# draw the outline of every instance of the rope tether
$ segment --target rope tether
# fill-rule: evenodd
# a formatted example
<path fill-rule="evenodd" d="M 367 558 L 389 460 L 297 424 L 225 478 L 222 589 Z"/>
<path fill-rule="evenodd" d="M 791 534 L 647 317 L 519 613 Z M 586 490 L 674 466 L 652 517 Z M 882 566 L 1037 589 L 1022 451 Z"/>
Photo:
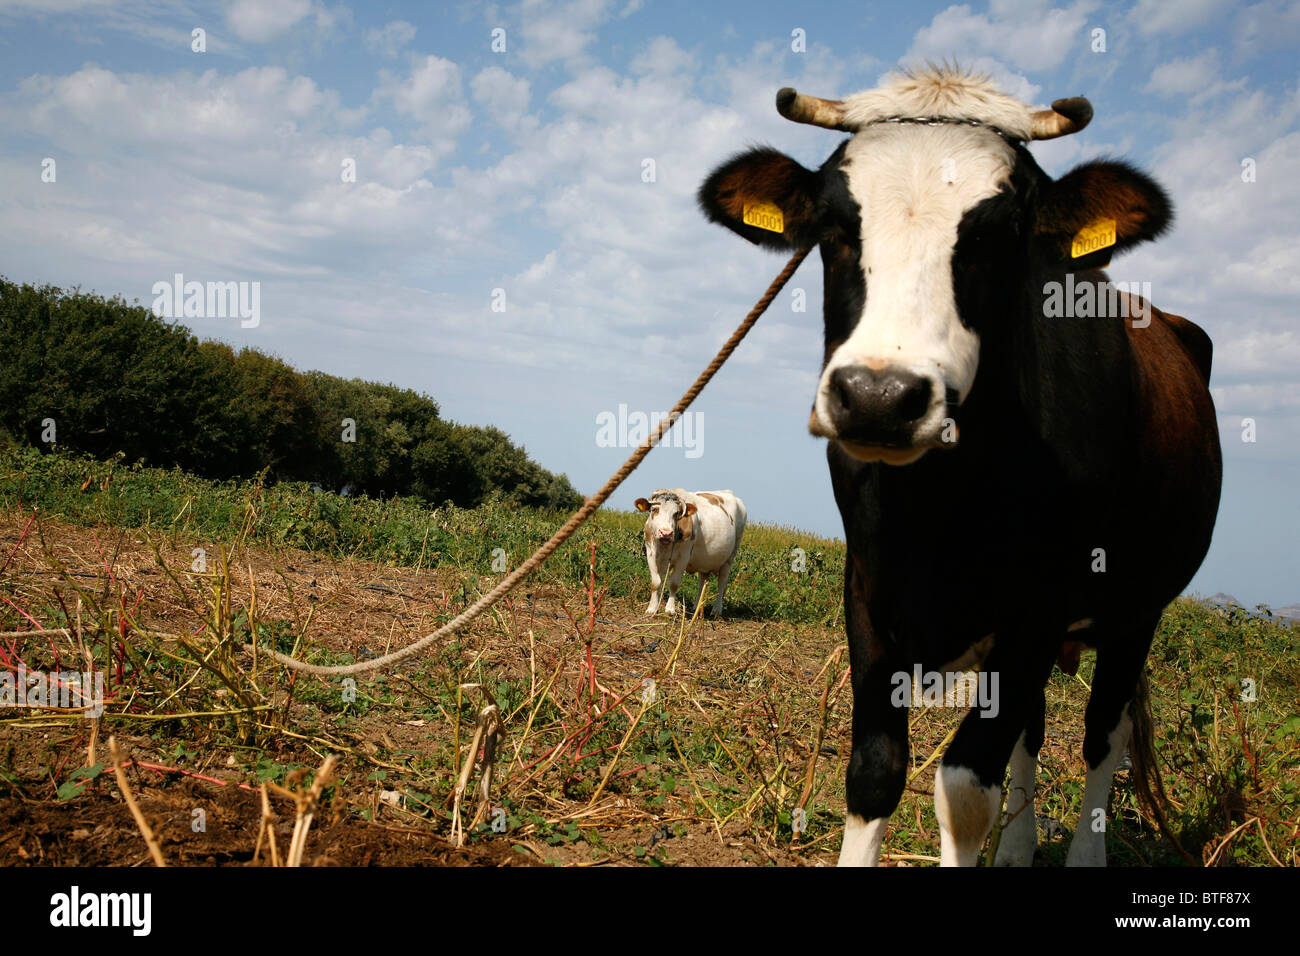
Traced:
<path fill-rule="evenodd" d="M 812 249 L 808 246 L 796 252 L 750 312 L 669 414 L 598 492 L 588 498 L 578 511 L 528 559 L 492 589 L 454 619 L 411 645 L 383 656 L 348 665 L 326 666 L 308 664 L 266 648 L 258 649 L 288 667 L 310 674 L 337 676 L 353 675 L 386 667 L 417 655 L 434 642 L 460 630 L 511 591 L 539 566 L 585 522 L 609 497 L 629 475 L 691 404 L 732 353 L 788 281 Z"/>

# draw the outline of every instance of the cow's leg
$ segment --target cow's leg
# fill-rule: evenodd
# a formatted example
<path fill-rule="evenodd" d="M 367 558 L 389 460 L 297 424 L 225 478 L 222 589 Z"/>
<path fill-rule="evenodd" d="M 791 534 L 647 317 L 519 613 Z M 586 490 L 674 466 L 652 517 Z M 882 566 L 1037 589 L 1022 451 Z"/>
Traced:
<path fill-rule="evenodd" d="M 903 793 L 909 756 L 907 729 L 908 706 L 895 706 L 893 698 L 897 684 L 891 679 L 903 670 L 882 655 L 866 666 L 864 674 L 854 663 L 853 676 L 854 700 L 852 724 L 852 750 L 847 772 L 846 789 L 847 814 L 839 866 L 876 866 L 889 819 Z M 911 685 L 909 676 L 906 695 L 910 698 Z"/>
<path fill-rule="evenodd" d="M 1067 857 L 1066 866 L 1104 866 L 1106 862 L 1105 837 L 1109 796 L 1114 772 L 1123 755 L 1132 731 L 1131 707 L 1159 617 L 1153 621 L 1146 617 L 1140 626 L 1109 639 L 1098 650 L 1092 688 L 1085 714 L 1085 736 L 1083 750 L 1087 771 L 1082 811 Z"/>
<path fill-rule="evenodd" d="M 717 591 L 713 607 L 713 612 L 715 617 L 719 617 L 721 614 L 724 596 L 728 584 L 729 576 L 732 565 L 732 560 L 730 559 L 720 567 L 716 573 L 716 581 Z"/>
<path fill-rule="evenodd" d="M 674 614 L 677 608 L 677 601 L 676 596 L 685 572 L 686 561 L 682 559 L 676 567 L 671 569 L 668 581 L 668 598 L 665 609 L 668 614 Z"/>
<path fill-rule="evenodd" d="M 1030 712 L 1034 694 L 1040 693 L 1050 670 L 1054 647 L 1045 652 L 1040 648 L 1009 640 L 996 645 L 979 676 L 987 701 L 967 713 L 945 755 L 935 777 L 935 807 L 940 829 L 941 866 L 976 866 L 979 851 L 992 826 L 1000 805 L 1001 789 L 1009 759 Z"/>
<path fill-rule="evenodd" d="M 1007 811 L 1008 821 L 1001 832 L 995 866 L 1031 866 L 1037 844 L 1037 831 L 1034 800 L 1038 757 L 1044 737 L 1045 713 L 1045 697 L 1040 689 L 1032 697 L 1025 727 L 1017 741 L 1012 753 L 1010 767 L 1011 775 L 1007 793 Z"/>
<path fill-rule="evenodd" d="M 647 545 L 646 550 L 652 588 L 652 594 L 646 613 L 652 615 L 657 613 L 660 604 L 662 588 L 668 567 L 668 554 L 666 550 Z"/>
<path fill-rule="evenodd" d="M 847 771 L 845 832 L 838 862 L 840 866 L 877 866 L 889 818 L 903 793 L 909 757 L 907 723 L 911 679 L 872 630 L 866 599 L 859 589 L 853 561 L 848 562 L 845 577 L 846 629 L 849 643 L 853 694 L 852 749 Z M 896 692 L 900 672 L 907 680 L 907 697 L 899 702 Z"/>

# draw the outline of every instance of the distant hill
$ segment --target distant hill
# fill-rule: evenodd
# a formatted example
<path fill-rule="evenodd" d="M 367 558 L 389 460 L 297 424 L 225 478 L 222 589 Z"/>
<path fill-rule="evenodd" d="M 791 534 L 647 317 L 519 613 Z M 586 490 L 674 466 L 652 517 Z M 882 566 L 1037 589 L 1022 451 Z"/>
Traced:
<path fill-rule="evenodd" d="M 1253 614 L 1258 613 L 1252 608 L 1246 608 L 1233 596 L 1225 592 L 1218 592 L 1208 597 L 1196 598 L 1202 603 L 1212 606 L 1236 606 L 1241 607 Z M 1300 603 L 1296 603 L 1285 606 L 1269 608 L 1274 618 L 1293 620 L 1300 620 Z"/>
<path fill-rule="evenodd" d="M 1204 603 L 1215 605 L 1234 605 L 1241 606 L 1241 603 L 1233 596 L 1224 592 L 1218 592 L 1207 598 L 1202 599 Z"/>

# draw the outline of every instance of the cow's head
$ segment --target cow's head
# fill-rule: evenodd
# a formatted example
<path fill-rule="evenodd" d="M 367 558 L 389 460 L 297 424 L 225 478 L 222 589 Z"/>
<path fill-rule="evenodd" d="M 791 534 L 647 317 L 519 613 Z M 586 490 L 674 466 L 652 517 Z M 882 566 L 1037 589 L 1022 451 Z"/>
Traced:
<path fill-rule="evenodd" d="M 833 102 L 781 89 L 776 108 L 788 119 L 852 133 L 816 172 L 771 148 L 755 148 L 723 164 L 702 185 L 698 197 L 706 216 L 754 243 L 780 251 L 819 244 L 825 277 L 825 354 L 809 425 L 811 433 L 836 440 L 857 459 L 903 465 L 956 440 L 954 416 L 976 382 L 982 346 L 1004 337 L 1032 280 L 1046 268 L 1069 269 L 1072 237 L 1098 220 L 1116 220 L 1115 252 L 1159 234 L 1170 221 L 1169 201 L 1156 183 L 1122 163 L 1089 162 L 1054 183 L 1034 162 L 1023 142 L 1069 134 L 1086 126 L 1093 112 L 1086 99 L 1057 100 L 1051 109 L 1037 111 L 1001 93 L 987 79 L 943 69 L 901 75 L 884 87 Z"/>
<path fill-rule="evenodd" d="M 671 543 L 691 536 L 691 526 L 690 517 L 697 512 L 696 504 L 684 502 L 676 493 L 666 489 L 660 489 L 652 494 L 649 499 L 639 497 L 635 502 L 637 509 L 648 514 L 645 526 L 644 535 L 647 542 L 656 540 L 662 543 Z"/>

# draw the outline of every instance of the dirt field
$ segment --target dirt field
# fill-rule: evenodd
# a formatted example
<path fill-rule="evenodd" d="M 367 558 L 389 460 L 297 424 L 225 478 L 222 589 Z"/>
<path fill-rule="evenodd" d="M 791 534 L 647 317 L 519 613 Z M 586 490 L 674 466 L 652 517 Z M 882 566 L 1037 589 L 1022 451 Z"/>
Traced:
<path fill-rule="evenodd" d="M 313 826 L 304 861 L 321 864 L 586 865 L 606 863 L 789 865 L 832 863 L 838 848 L 837 811 L 815 808 L 842 773 L 847 697 L 836 631 L 744 620 L 684 626 L 619 603 L 598 606 L 593 634 L 596 694 L 591 697 L 584 638 L 592 618 L 586 589 L 527 591 L 424 659 L 358 682 L 358 706 L 339 708 L 331 682 L 304 676 L 295 681 L 243 653 L 238 678 L 253 687 L 266 716 L 235 721 L 212 717 L 237 695 L 205 670 L 175 665 L 150 685 L 150 672 L 166 655 L 185 656 L 177 642 L 138 633 L 190 634 L 203 626 L 236 631 L 247 618 L 304 633 L 331 662 L 383 653 L 432 630 L 465 598 L 462 582 L 441 573 L 320 559 L 298 551 L 241 550 L 213 596 L 210 581 L 188 594 L 158 562 L 183 571 L 192 561 L 189 542 L 150 541 L 138 532 L 83 528 L 10 516 L 0 526 L 0 551 L 10 603 L 31 626 L 59 621 L 80 595 L 88 644 L 93 616 L 115 633 L 97 637 L 96 661 L 111 657 L 106 711 L 97 735 L 95 762 L 105 762 L 107 735 L 115 734 L 131 759 L 130 782 L 169 862 L 240 866 L 252 863 L 261 817 L 259 784 L 315 769 L 328 752 L 343 756 L 338 778 Z M 20 710 L 0 723 L 0 865 L 138 865 L 149 855 L 108 768 L 66 800 L 73 771 L 87 764 L 93 721 L 53 711 Z M 448 846 L 450 796 L 482 699 L 454 687 L 471 679 L 492 684 L 506 718 L 491 802 L 508 810 L 508 832 L 494 833 L 487 815 L 461 850 Z M 13 658 L 32 668 L 68 668 L 76 658 L 66 637 L 7 640 Z M 644 720 L 612 768 L 609 762 L 638 712 L 646 678 L 653 676 L 662 720 Z M 814 779 L 805 811 L 814 819 L 797 842 L 779 804 L 791 806 L 812 762 Z M 279 846 L 287 845 L 295 814 L 291 801 L 273 798 Z M 829 689 L 828 723 L 817 761 L 810 761 L 820 698 Z M 609 726 L 575 739 L 572 730 L 595 713 Z M 204 812 L 206 831 L 194 833 L 195 810 Z M 546 756 L 568 738 L 559 760 Z"/>
<path fill-rule="evenodd" d="M 599 548 L 593 576 L 522 588 L 467 629 L 416 659 L 351 681 L 292 674 L 245 647 L 250 640 L 317 663 L 342 664 L 383 654 L 433 631 L 497 580 L 452 569 L 402 568 L 281 548 L 189 540 L 184 533 L 95 528 L 11 513 L 0 519 L 0 632 L 78 625 L 84 646 L 65 634 L 0 638 L 0 671 L 80 670 L 87 654 L 107 677 L 104 714 L 98 721 L 50 708 L 0 710 L 0 865 L 141 865 L 150 855 L 115 781 L 106 741 L 114 734 L 123 748 L 129 782 L 168 862 L 198 865 L 246 865 L 282 861 L 299 813 L 297 804 L 330 754 L 340 758 L 307 833 L 303 864 L 372 865 L 826 865 L 835 862 L 841 840 L 851 704 L 842 622 L 799 624 L 734 613 L 720 621 L 644 616 L 640 600 L 605 598 Z M 1237 671 L 1260 676 L 1264 688 L 1291 688 L 1293 632 L 1185 604 L 1168 616 L 1152 659 L 1169 794 L 1189 851 L 1210 864 L 1294 865 L 1295 720 L 1287 698 L 1268 693 L 1251 712 L 1232 702 Z M 1048 685 L 1048 738 L 1041 755 L 1038 864 L 1061 865 L 1080 803 L 1082 714 L 1092 662 L 1086 656 L 1077 677 L 1056 673 Z M 963 709 L 926 706 L 910 714 L 913 770 L 885 843 L 884 862 L 901 867 L 937 863 L 938 841 L 931 791 L 935 762 Z M 1106 833 L 1112 866 L 1183 863 L 1138 812 L 1131 781 L 1118 774 Z M 486 801 L 478 795 L 487 751 L 471 744 L 490 693 L 501 722 Z M 452 845 L 454 794 L 464 769 L 463 846 Z"/>

